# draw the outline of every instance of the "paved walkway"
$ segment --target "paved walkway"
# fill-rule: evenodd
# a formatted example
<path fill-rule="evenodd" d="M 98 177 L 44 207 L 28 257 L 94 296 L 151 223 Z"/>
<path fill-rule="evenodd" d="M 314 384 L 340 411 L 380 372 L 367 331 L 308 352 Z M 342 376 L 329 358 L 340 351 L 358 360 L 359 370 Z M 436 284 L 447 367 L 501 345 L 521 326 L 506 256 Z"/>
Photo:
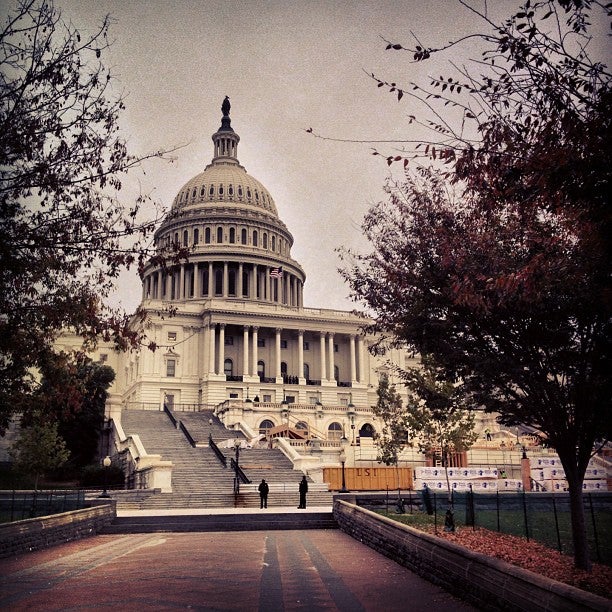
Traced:
<path fill-rule="evenodd" d="M 0 559 L 0 609 L 18 611 L 118 610 L 122 612 L 177 609 L 275 612 L 290 611 L 397 612 L 468 611 L 474 609 L 338 530 L 306 530 L 302 531 L 279 531 L 102 535 L 7 559 Z"/>

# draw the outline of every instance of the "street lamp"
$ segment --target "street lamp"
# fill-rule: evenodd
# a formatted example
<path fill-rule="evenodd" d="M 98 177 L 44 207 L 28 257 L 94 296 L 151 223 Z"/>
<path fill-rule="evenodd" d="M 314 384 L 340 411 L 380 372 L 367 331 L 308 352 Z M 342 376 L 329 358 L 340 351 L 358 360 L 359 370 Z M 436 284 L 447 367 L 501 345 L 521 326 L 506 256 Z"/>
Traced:
<path fill-rule="evenodd" d="M 345 472 L 346 454 L 345 449 L 348 443 L 347 439 L 344 435 L 341 439 L 341 451 L 339 456 L 340 464 L 341 462 L 342 486 L 339 492 L 345 493 L 349 492 L 346 486 Z"/>
<path fill-rule="evenodd" d="M 235 453 L 235 465 L 234 463 L 235 471 L 235 480 L 234 484 L 235 500 L 236 502 L 239 492 L 239 455 L 241 442 L 239 438 L 234 439 Z"/>
<path fill-rule="evenodd" d="M 108 469 L 111 465 L 111 458 L 107 455 L 103 461 L 103 465 L 104 469 L 103 472 L 103 481 L 104 485 L 103 493 L 98 497 L 103 498 L 111 498 L 107 491 Z"/>

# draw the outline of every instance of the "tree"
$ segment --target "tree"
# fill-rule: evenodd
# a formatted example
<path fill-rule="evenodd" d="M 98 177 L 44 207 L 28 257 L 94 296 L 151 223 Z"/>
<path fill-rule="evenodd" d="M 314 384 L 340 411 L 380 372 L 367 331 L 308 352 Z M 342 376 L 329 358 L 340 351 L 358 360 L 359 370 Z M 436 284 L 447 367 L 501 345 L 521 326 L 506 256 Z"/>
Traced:
<path fill-rule="evenodd" d="M 378 399 L 376 404 L 373 408 L 373 412 L 382 422 L 381 432 L 376 434 L 376 441 L 379 452 L 378 459 L 387 465 L 398 465 L 398 459 L 399 455 L 408 443 L 407 430 L 405 420 L 405 411 L 401 398 L 394 385 L 390 384 L 388 375 L 384 374 L 380 377 L 377 393 Z"/>
<path fill-rule="evenodd" d="M 111 94 L 113 79 L 101 60 L 108 47 L 108 17 L 93 34 L 84 36 L 63 19 L 51 0 L 20 0 L 0 29 L 0 219 L 2 234 L 0 252 L 0 432 L 4 431 L 11 413 L 27 408 L 27 399 L 36 383 L 35 371 L 53 351 L 52 344 L 59 331 L 68 327 L 88 340 L 103 338 L 123 347 L 140 341 L 126 314 L 106 308 L 101 301 L 108 295 L 120 271 L 134 265 L 141 266 L 149 254 L 147 245 L 158 219 L 141 220 L 141 206 L 149 199 L 141 197 L 129 205 L 117 199 L 123 175 L 150 156 L 164 157 L 163 151 L 142 157 L 131 156 L 119 132 L 118 119 L 124 107 L 122 98 Z"/>
<path fill-rule="evenodd" d="M 50 471 L 58 468 L 65 464 L 71 454 L 66 447 L 65 442 L 58 433 L 57 423 L 50 423 L 44 419 L 26 426 L 22 426 L 18 439 L 14 442 L 9 451 L 14 463 L 14 467 L 18 470 L 35 477 L 35 490 L 37 490 L 39 479 Z"/>
<path fill-rule="evenodd" d="M 609 439 L 612 359 L 610 239 L 611 106 L 610 73 L 604 64 L 588 58 L 590 11 L 598 5 L 588 0 L 525 2 L 524 7 L 500 25 L 492 24 L 487 15 L 462 2 L 482 19 L 488 31 L 477 35 L 487 46 L 473 68 L 456 67 L 457 76 L 432 78 L 427 86 L 416 83 L 404 86 L 374 77 L 382 88 L 387 84 L 398 100 L 419 100 L 434 117 L 410 120 L 433 128 L 438 136 L 387 158 L 389 163 L 404 160 L 405 180 L 388 184 L 389 201 L 372 207 L 362 225 L 373 251 L 365 256 L 344 251 L 344 275 L 355 299 L 364 303 L 375 316 L 368 330 L 433 358 L 448 380 L 461 380 L 469 401 L 497 413 L 502 424 L 536 427 L 559 456 L 568 480 L 576 567 L 590 568 L 582 494 L 584 474 L 593 451 Z M 420 44 L 410 51 L 413 61 L 424 61 L 460 45 L 465 38 L 438 49 Z M 417 157 L 426 157 L 430 166 L 412 168 Z M 388 42 L 389 50 L 404 51 L 409 47 Z"/>

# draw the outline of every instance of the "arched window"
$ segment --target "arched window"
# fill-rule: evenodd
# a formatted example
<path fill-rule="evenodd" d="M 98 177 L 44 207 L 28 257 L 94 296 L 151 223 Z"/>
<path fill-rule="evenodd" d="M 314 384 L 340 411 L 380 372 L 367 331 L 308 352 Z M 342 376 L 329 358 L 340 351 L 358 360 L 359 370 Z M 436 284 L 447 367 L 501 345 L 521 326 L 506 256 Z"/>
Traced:
<path fill-rule="evenodd" d="M 211 240 L 211 231 L 210 227 L 206 227 L 205 230 L 205 242 L 206 244 L 210 244 Z"/>
<path fill-rule="evenodd" d="M 374 434 L 374 427 L 369 423 L 365 423 L 359 430 L 359 436 L 361 437 L 365 437 L 372 438 Z"/>
<path fill-rule="evenodd" d="M 219 243 L 219 244 L 223 242 L 223 229 L 222 227 L 218 227 L 217 230 L 217 243 Z"/>
<path fill-rule="evenodd" d="M 179 235 L 177 231 L 174 235 L 174 243 L 175 245 L 179 245 Z"/>
<path fill-rule="evenodd" d="M 205 185 L 202 185 L 200 191 L 200 197 L 203 197 L 205 195 L 206 189 Z"/>
<path fill-rule="evenodd" d="M 214 195 L 214 185 L 211 185 L 209 189 L 209 195 L 212 196 Z"/>
<path fill-rule="evenodd" d="M 276 238 L 277 237 L 273 236 L 271 238 L 271 250 L 274 251 L 276 250 Z"/>
<path fill-rule="evenodd" d="M 199 243 L 199 229 L 194 229 L 193 238 L 193 244 L 196 245 Z"/>
<path fill-rule="evenodd" d="M 244 227 L 241 231 L 241 243 L 243 244 L 247 244 L 247 231 Z"/>
<path fill-rule="evenodd" d="M 247 196 L 248 197 L 246 198 L 251 199 L 251 192 L 249 187 L 247 187 L 247 192 L 246 190 Z"/>
<path fill-rule="evenodd" d="M 286 376 L 287 374 L 287 363 L 285 362 L 281 362 L 281 374 L 282 376 Z"/>
<path fill-rule="evenodd" d="M 267 435 L 269 430 L 273 428 L 274 427 L 274 423 L 270 420 L 269 419 L 265 419 L 260 423 L 259 428 L 259 433 L 262 434 Z"/>
<path fill-rule="evenodd" d="M 309 364 L 305 363 L 304 364 L 303 372 L 305 380 L 309 380 L 310 378 L 310 371 Z"/>
<path fill-rule="evenodd" d="M 232 244 L 234 244 L 236 240 L 235 239 L 236 233 L 235 228 L 231 227 L 229 231 L 229 242 Z"/>
<path fill-rule="evenodd" d="M 265 250 L 266 249 L 268 248 L 268 237 L 267 233 L 263 233 L 262 238 L 262 246 Z"/>
<path fill-rule="evenodd" d="M 232 185 L 230 183 L 228 190 L 229 196 L 233 196 L 234 194 L 234 190 Z"/>
<path fill-rule="evenodd" d="M 229 358 L 224 360 L 224 374 L 227 376 L 233 376 L 233 361 Z"/>
<path fill-rule="evenodd" d="M 339 441 L 342 437 L 342 427 L 340 423 L 336 422 L 332 422 L 328 427 L 328 434 L 327 436 L 328 440 L 334 440 Z"/>
<path fill-rule="evenodd" d="M 257 372 L 260 379 L 265 377 L 265 362 L 261 360 L 257 362 Z"/>
<path fill-rule="evenodd" d="M 220 185 L 218 189 L 219 195 L 222 196 L 223 196 L 224 192 L 224 188 L 223 185 Z"/>
<path fill-rule="evenodd" d="M 243 195 L 243 190 L 242 186 L 238 186 L 238 195 L 241 199 Z"/>
<path fill-rule="evenodd" d="M 192 199 L 196 199 L 195 198 L 197 194 L 197 187 L 194 187 L 192 191 Z"/>
<path fill-rule="evenodd" d="M 186 229 L 183 234 L 183 246 L 188 246 L 188 232 Z"/>
<path fill-rule="evenodd" d="M 253 233 L 253 246 L 257 247 L 258 245 L 258 234 L 257 230 L 254 230 Z"/>
<path fill-rule="evenodd" d="M 296 423 L 295 428 L 298 429 L 307 431 L 308 429 L 308 424 L 304 421 L 300 421 Z"/>

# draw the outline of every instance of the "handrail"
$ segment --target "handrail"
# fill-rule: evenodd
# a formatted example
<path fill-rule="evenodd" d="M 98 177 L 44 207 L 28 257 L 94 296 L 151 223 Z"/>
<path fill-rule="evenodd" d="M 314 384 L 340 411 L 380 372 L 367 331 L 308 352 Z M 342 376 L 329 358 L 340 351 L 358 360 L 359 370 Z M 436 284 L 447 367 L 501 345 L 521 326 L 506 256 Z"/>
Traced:
<path fill-rule="evenodd" d="M 209 434 L 209 440 L 208 440 L 210 448 L 214 451 L 216 455 L 224 467 L 227 467 L 227 458 L 222 452 L 214 441 L 211 434 Z"/>
<path fill-rule="evenodd" d="M 236 462 L 233 456 L 230 460 L 230 467 L 238 477 L 240 481 L 244 484 L 249 484 L 252 482 L 247 476 L 240 466 Z"/>
<path fill-rule="evenodd" d="M 182 421 L 179 421 L 180 428 L 183 433 L 192 447 L 196 448 L 196 442 Z"/>

